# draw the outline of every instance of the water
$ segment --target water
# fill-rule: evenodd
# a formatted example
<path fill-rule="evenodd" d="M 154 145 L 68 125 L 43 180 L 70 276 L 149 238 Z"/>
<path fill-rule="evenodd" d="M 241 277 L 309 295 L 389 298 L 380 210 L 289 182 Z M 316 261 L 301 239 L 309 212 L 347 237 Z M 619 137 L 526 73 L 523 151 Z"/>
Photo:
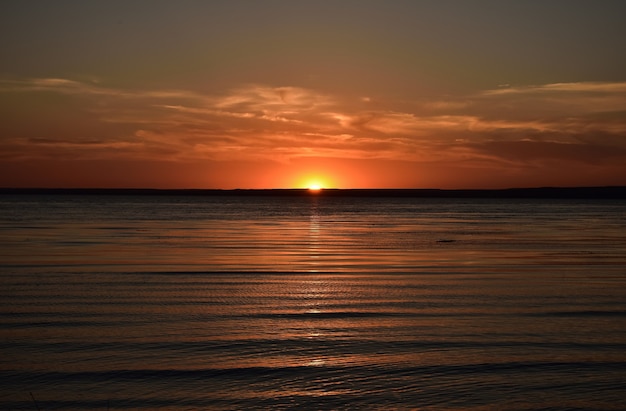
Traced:
<path fill-rule="evenodd" d="M 222 197 L 34 196 L 0 197 L 0 409 L 31 410 L 83 409 L 88 410 L 376 409 L 467 410 L 626 410 L 626 202 L 614 200 L 517 200 L 288 197 Z"/>

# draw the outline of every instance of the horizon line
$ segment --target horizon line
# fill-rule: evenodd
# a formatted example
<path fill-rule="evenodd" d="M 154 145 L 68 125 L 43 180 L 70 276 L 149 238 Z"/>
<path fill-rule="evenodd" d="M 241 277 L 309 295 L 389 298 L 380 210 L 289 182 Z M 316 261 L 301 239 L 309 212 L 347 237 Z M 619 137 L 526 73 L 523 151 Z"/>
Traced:
<path fill-rule="evenodd" d="M 473 197 L 492 198 L 607 198 L 626 199 L 626 186 L 610 186 L 551 186 L 529 187 L 455 189 L 437 188 L 323 188 L 313 191 L 308 188 L 238 188 L 230 189 L 208 188 L 117 188 L 61 187 L 55 188 L 47 187 L 0 187 L 0 195 L 23 194 L 70 194 L 87 195 L 91 194 L 120 195 L 235 195 L 245 196 L 249 195 L 318 196 L 407 197 L 460 197 L 469 198 Z"/>

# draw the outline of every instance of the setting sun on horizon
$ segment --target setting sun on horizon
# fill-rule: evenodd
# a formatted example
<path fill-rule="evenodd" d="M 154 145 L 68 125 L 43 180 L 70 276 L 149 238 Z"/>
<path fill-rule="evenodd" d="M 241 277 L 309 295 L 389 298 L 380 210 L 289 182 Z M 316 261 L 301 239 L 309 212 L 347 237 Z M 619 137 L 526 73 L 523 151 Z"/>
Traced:
<path fill-rule="evenodd" d="M 331 176 L 331 172 L 323 173 L 319 171 L 314 173 L 304 173 L 295 179 L 295 181 L 290 185 L 294 188 L 302 188 L 307 189 L 311 191 L 320 191 L 321 189 L 336 188 L 349 188 L 347 187 L 341 187 Z"/>

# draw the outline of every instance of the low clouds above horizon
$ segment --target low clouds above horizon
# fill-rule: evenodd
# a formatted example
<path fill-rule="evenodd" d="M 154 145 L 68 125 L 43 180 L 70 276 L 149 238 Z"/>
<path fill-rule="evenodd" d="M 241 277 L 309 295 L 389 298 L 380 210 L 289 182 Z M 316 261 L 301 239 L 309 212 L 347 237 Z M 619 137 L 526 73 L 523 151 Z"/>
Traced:
<path fill-rule="evenodd" d="M 207 94 L 186 90 L 157 90 L 113 88 L 97 82 L 82 82 L 69 79 L 40 78 L 20 80 L 5 80 L 0 83 L 3 122 L 0 150 L 4 159 L 19 160 L 48 158 L 89 159 L 139 158 L 168 161 L 204 160 L 211 161 L 258 161 L 291 162 L 303 157 L 399 160 L 413 162 L 462 161 L 467 164 L 504 164 L 510 167 L 531 167 L 552 160 L 589 164 L 626 163 L 626 82 L 587 82 L 547 84 L 521 87 L 507 86 L 452 98 L 394 101 L 374 96 L 332 95 L 303 87 L 250 84 L 234 88 L 222 94 Z"/>

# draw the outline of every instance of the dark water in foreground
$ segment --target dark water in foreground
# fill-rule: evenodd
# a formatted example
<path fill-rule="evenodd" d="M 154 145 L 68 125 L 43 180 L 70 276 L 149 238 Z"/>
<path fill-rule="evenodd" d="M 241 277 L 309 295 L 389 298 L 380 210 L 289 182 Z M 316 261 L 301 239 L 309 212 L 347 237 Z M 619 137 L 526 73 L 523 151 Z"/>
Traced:
<path fill-rule="evenodd" d="M 65 409 L 227 410 L 234 409 L 609 410 L 626 410 L 626 202 L 615 200 L 512 200 L 274 197 L 5 196 L 0 198 L 0 409 L 46 410 Z"/>

